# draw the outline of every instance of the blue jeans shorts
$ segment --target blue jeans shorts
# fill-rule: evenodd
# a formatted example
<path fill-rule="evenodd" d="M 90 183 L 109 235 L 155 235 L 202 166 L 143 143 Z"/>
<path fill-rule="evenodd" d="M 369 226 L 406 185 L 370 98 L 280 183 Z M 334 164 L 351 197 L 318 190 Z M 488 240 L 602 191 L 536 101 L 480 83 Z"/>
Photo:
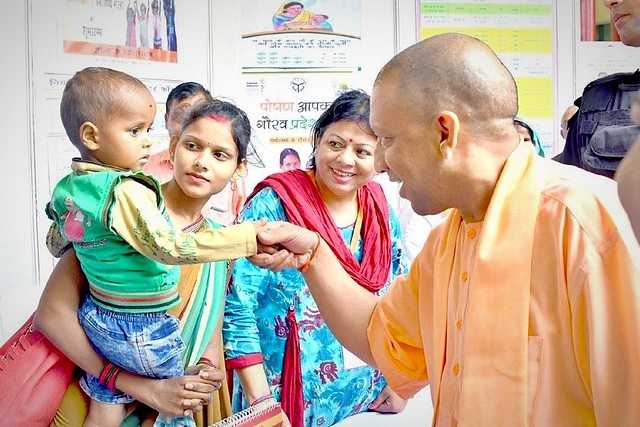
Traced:
<path fill-rule="evenodd" d="M 178 319 L 164 312 L 136 314 L 114 312 L 98 306 L 87 296 L 79 309 L 78 315 L 80 323 L 93 347 L 104 358 L 130 372 L 158 379 L 182 376 L 184 372 L 183 362 L 181 356 L 186 348 L 179 331 L 180 323 Z M 128 403 L 134 400 L 131 396 L 120 392 L 114 393 L 99 383 L 99 379 L 85 372 L 80 382 L 81 387 L 93 399 L 99 402 L 113 404 Z"/>

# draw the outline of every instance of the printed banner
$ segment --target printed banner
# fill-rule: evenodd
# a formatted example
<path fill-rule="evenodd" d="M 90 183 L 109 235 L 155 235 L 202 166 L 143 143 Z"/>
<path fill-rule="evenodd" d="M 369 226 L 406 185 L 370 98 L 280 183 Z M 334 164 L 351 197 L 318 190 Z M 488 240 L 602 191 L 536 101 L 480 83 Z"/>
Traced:
<path fill-rule="evenodd" d="M 308 0 L 300 2 L 283 2 L 279 0 L 243 0 L 242 21 L 242 66 L 244 72 L 259 71 L 279 71 L 291 69 L 316 71 L 320 69 L 354 71 L 360 66 L 360 15 L 360 0 Z"/>
<path fill-rule="evenodd" d="M 131 1 L 117 0 L 75 0 L 66 2 L 67 8 L 66 19 L 62 27 L 63 49 L 65 53 L 176 63 L 178 59 L 178 51 L 174 0 Z"/>
<path fill-rule="evenodd" d="M 245 74 L 245 94 L 242 104 L 250 119 L 255 133 L 260 156 L 266 168 L 250 168 L 248 180 L 249 188 L 270 173 L 286 170 L 292 167 L 306 169 L 312 150 L 310 135 L 315 122 L 341 92 L 350 88 L 352 73 L 324 73 L 314 74 L 313 78 L 305 73 L 295 74 L 284 73 L 280 74 L 268 73 L 263 75 Z"/>
<path fill-rule="evenodd" d="M 461 32 L 475 37 L 490 45 L 513 75 L 518 86 L 520 114 L 526 118 L 528 123 L 538 132 L 545 152 L 554 152 L 556 137 L 554 131 L 554 77 L 555 69 L 554 56 L 554 19 L 553 0 L 493 0 L 449 0 L 419 0 L 419 38 L 422 39 L 445 32 Z"/>

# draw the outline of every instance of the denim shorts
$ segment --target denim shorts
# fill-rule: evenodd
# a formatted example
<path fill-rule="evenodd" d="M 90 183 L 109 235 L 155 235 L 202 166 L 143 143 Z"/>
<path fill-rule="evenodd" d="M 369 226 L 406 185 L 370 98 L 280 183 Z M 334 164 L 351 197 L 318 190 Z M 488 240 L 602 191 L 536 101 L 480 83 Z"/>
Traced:
<path fill-rule="evenodd" d="M 164 312 L 136 314 L 114 312 L 98 306 L 87 295 L 78 312 L 79 321 L 92 345 L 101 356 L 127 371 L 148 377 L 159 378 L 166 378 L 182 376 L 184 372 L 183 362 L 181 356 L 185 349 L 179 330 L 180 324 L 178 319 Z M 99 383 L 99 379 L 86 372 L 80 382 L 81 387 L 93 399 L 100 402 L 113 404 L 126 403 L 135 400 L 130 396 L 119 392 L 115 394 Z"/>

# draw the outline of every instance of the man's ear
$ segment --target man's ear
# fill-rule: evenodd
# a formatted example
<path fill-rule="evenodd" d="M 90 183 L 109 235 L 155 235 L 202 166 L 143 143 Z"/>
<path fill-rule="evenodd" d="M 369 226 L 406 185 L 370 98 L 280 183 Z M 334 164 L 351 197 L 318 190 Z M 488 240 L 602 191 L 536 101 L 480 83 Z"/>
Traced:
<path fill-rule="evenodd" d="M 460 127 L 459 119 L 455 113 L 450 111 L 444 110 L 437 113 L 434 119 L 435 122 L 440 135 L 439 149 L 443 158 L 446 160 L 451 159 L 458 143 L 458 135 Z"/>
<path fill-rule="evenodd" d="M 91 151 L 95 151 L 99 149 L 99 144 L 100 132 L 97 126 L 90 122 L 84 122 L 80 127 L 79 131 L 80 137 L 81 142 L 87 150 Z"/>

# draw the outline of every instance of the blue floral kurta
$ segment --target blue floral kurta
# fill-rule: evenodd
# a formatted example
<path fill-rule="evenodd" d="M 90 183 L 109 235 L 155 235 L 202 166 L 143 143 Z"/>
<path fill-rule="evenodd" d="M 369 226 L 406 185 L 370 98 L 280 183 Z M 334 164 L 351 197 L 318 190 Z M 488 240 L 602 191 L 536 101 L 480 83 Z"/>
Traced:
<path fill-rule="evenodd" d="M 330 426 L 350 415 L 367 410 L 368 406 L 384 387 L 386 382 L 379 372 L 367 366 L 361 366 L 345 369 L 344 365 L 343 348 L 327 327 L 302 276 L 297 270 L 291 269 L 277 273 L 258 268 L 243 258 L 236 261 L 233 274 L 234 278 L 226 302 L 223 330 L 226 359 L 247 360 L 246 366 L 256 363 L 256 355 L 262 353 L 267 379 L 274 397 L 279 401 L 281 396 L 281 377 L 288 326 L 286 319 L 289 308 L 294 310 L 299 329 L 305 426 Z M 287 221 L 281 201 L 273 189 L 267 187 L 254 196 L 244 208 L 239 217 L 239 222 L 266 218 L 271 221 Z M 393 249 L 390 280 L 378 294 L 384 293 L 393 277 L 406 271 L 406 263 L 402 249 L 400 224 L 395 213 L 389 207 L 391 237 Z M 235 412 L 247 407 L 237 375 L 233 382 L 232 407 Z M 340 230 L 348 246 L 354 229 L 350 227 Z M 355 254 L 356 259 L 362 260 L 362 239 L 359 239 Z"/>

